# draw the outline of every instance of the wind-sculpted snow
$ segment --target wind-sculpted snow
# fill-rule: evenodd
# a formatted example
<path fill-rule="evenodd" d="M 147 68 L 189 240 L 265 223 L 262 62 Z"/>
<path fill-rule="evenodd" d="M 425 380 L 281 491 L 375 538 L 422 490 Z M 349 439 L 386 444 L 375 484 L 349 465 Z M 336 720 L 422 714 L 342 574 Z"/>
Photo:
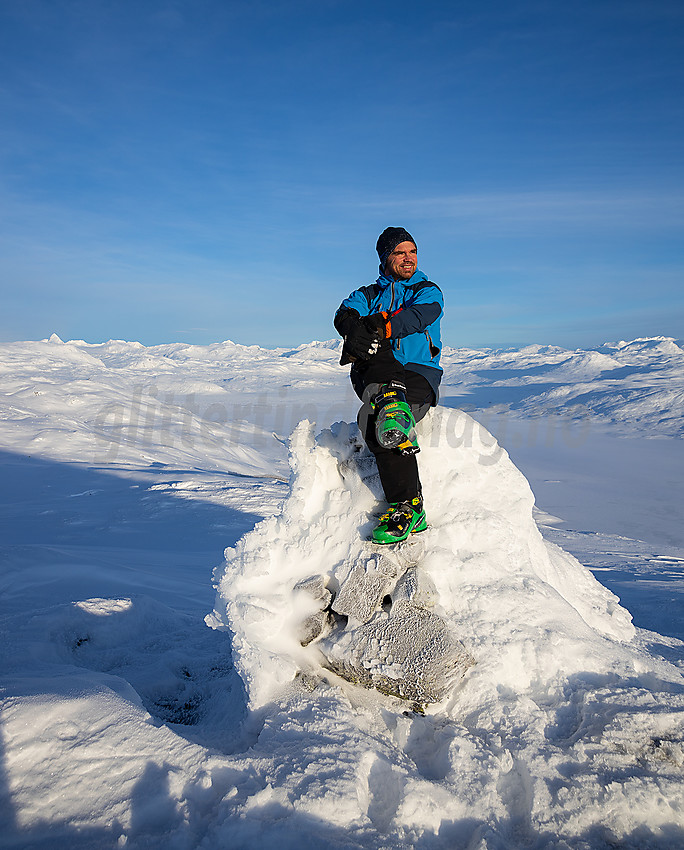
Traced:
<path fill-rule="evenodd" d="M 354 416 L 358 404 L 339 365 L 339 341 L 272 350 L 228 342 L 211 345 L 65 342 L 52 340 L 0 345 L 0 563 L 0 712 L 0 845 L 10 848 L 269 848 L 337 847 L 370 850 L 677 850 L 684 846 L 682 621 L 681 440 L 672 435 L 681 424 L 682 351 L 675 341 L 660 338 L 601 346 L 594 354 L 538 345 L 506 352 L 447 350 L 443 403 L 457 409 L 465 398 L 486 423 L 490 405 L 508 422 L 529 409 L 523 430 L 496 430 L 534 487 L 544 534 L 579 556 L 634 614 L 636 636 L 623 609 L 574 558 L 542 541 L 531 519 L 531 489 L 488 433 L 459 411 L 438 410 L 420 434 L 429 530 L 402 547 L 368 548 L 360 541 L 374 523 L 379 491 L 372 459 L 361 446 L 355 427 L 330 424 Z M 406 637 L 408 623 L 425 644 L 444 648 L 429 674 L 447 694 L 423 715 L 412 711 L 413 699 L 396 699 L 392 683 L 417 684 L 424 660 Z M 211 571 L 226 544 L 235 547 L 217 575 L 221 589 L 214 618 L 234 628 L 208 629 L 203 618 L 212 606 Z M 296 430 L 288 484 L 287 436 L 303 418 L 318 424 Z M 318 664 L 319 660 L 372 688 L 351 684 Z M 444 658 L 468 661 L 440 678 Z M 562 424 L 583 417 L 579 436 Z M 614 509 L 625 527 L 606 529 Z M 588 425 L 611 424 L 599 440 Z"/>
<path fill-rule="evenodd" d="M 499 690 L 524 691 L 533 682 L 543 682 L 565 675 L 602 669 L 602 658 L 611 652 L 605 641 L 628 641 L 635 635 L 628 612 L 620 607 L 617 599 L 571 556 L 543 541 L 532 516 L 533 496 L 527 483 L 492 437 L 466 413 L 437 409 L 420 425 L 421 465 L 430 529 L 397 549 L 411 565 L 425 572 L 436 587 L 437 609 L 477 663 L 463 687 L 466 695 L 476 683 L 495 695 Z M 235 634 L 239 669 L 245 679 L 253 706 L 264 704 L 301 670 L 312 671 L 320 659 L 315 651 L 301 650 L 299 625 L 310 613 L 311 597 L 296 591 L 299 583 L 319 575 L 334 593 L 344 586 L 352 571 L 376 572 L 377 551 L 365 543 L 381 493 L 372 458 L 360 441 L 357 427 L 339 423 L 313 440 L 312 426 L 302 422 L 291 440 L 292 487 L 281 514 L 262 522 L 226 554 L 227 564 L 219 583 L 218 619 L 223 619 Z M 390 591 L 402 573 L 395 571 L 393 581 L 378 589 L 372 605 Z"/>
<path fill-rule="evenodd" d="M 387 720 L 396 744 L 410 759 L 387 768 L 392 784 L 392 800 L 381 804 L 393 846 L 404 846 L 398 836 L 418 836 L 469 817 L 482 825 L 478 847 L 501 850 L 539 841 L 538 847 L 591 848 L 614 842 L 623 847 L 670 847 L 670 836 L 684 837 L 680 792 L 684 771 L 684 691 L 680 672 L 638 650 L 630 616 L 574 557 L 543 541 L 532 519 L 533 496 L 525 480 L 490 435 L 463 412 L 437 409 L 421 426 L 421 467 L 430 528 L 394 556 L 418 563 L 432 606 L 475 662 L 428 718 Z M 331 695 L 346 715 L 348 700 L 367 706 L 359 692 L 321 670 L 320 643 L 329 654 L 335 632 L 302 648 L 301 624 L 342 587 L 355 565 L 378 556 L 362 539 L 372 525 L 380 491 L 371 459 L 361 445 L 356 427 L 340 423 L 314 438 L 311 424 L 303 422 L 291 440 L 292 490 L 279 515 L 265 520 L 226 552 L 227 563 L 218 577 L 217 604 L 210 623 L 233 631 L 236 666 L 246 685 L 252 709 L 323 700 L 329 713 Z M 299 589 L 315 575 L 324 578 L 313 595 Z M 392 705 L 379 695 L 373 710 L 382 715 Z M 429 846 L 457 846 L 446 838 Z M 401 703 L 393 707 L 401 719 Z"/>

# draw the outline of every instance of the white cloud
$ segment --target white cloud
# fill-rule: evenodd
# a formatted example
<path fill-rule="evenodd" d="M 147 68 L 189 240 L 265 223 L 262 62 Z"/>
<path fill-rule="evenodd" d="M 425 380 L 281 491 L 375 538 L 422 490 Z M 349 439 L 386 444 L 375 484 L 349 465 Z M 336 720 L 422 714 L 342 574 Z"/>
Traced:
<path fill-rule="evenodd" d="M 525 229 L 531 224 L 601 227 L 608 229 L 638 228 L 645 229 L 676 230 L 684 227 L 684 193 L 630 192 L 613 192 L 561 190 L 557 191 L 522 191 L 454 194 L 420 197 L 387 198 L 362 204 L 368 209 L 386 210 L 391 215 L 409 216 L 413 219 L 457 219 L 460 227 L 471 225 L 480 232 L 483 226 L 489 229 Z"/>

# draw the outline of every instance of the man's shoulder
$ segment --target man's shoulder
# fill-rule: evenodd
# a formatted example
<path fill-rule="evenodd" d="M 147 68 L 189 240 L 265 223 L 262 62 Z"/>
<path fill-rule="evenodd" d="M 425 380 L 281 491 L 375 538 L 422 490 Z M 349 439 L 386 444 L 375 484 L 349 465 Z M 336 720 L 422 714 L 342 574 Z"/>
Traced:
<path fill-rule="evenodd" d="M 431 288 L 442 294 L 440 287 L 434 282 L 426 278 L 417 281 L 414 283 L 407 283 L 406 288 L 410 290 L 415 295 L 424 290 Z"/>
<path fill-rule="evenodd" d="M 370 309 L 372 303 L 379 293 L 382 288 L 377 282 L 360 287 L 356 292 L 365 298 Z"/>
<path fill-rule="evenodd" d="M 343 304 L 346 302 L 358 302 L 359 300 L 364 301 L 370 306 L 371 302 L 381 288 L 376 282 L 375 284 L 365 285 L 360 287 L 351 292 L 351 294 L 344 300 Z"/>

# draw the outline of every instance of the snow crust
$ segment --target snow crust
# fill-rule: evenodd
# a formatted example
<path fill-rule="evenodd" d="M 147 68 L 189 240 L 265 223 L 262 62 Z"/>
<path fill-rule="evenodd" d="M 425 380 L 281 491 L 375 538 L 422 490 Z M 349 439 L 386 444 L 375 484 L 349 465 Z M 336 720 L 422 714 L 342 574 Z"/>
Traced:
<path fill-rule="evenodd" d="M 508 351 L 446 351 L 442 409 L 425 428 L 421 455 L 431 528 L 409 547 L 420 563 L 393 591 L 393 608 L 413 598 L 437 612 L 476 660 L 445 702 L 416 715 L 407 704 L 323 673 L 317 663 L 317 641 L 302 649 L 294 635 L 316 600 L 290 591 L 297 575 L 339 574 L 359 563 L 348 547 L 371 526 L 380 490 L 353 427 L 330 424 L 354 417 L 357 403 L 338 364 L 339 342 L 323 342 L 274 351 L 227 342 L 204 346 L 48 340 L 0 345 L 0 589 L 0 846 L 11 848 L 277 848 L 328 847 L 418 850 L 677 850 L 684 845 L 684 713 L 681 512 L 682 341 L 658 338 L 607 344 L 596 350 L 621 365 L 608 371 L 604 360 L 548 345 Z M 223 628 L 208 629 L 203 619 L 212 606 L 211 570 L 228 544 L 232 578 L 223 562 L 215 616 Z M 466 404 L 476 421 L 521 425 L 496 431 L 538 496 L 490 435 L 457 409 Z M 571 551 L 623 599 L 620 606 L 565 549 Z M 270 609 L 283 618 L 279 643 L 266 630 Z M 577 377 L 550 372 L 568 360 L 581 365 Z M 304 417 L 317 423 L 295 431 L 288 465 L 286 437 Z M 580 431 L 550 430 L 560 417 Z M 340 551 L 335 563 L 327 562 L 328 545 Z M 612 509 L 623 525 L 607 528 Z"/>

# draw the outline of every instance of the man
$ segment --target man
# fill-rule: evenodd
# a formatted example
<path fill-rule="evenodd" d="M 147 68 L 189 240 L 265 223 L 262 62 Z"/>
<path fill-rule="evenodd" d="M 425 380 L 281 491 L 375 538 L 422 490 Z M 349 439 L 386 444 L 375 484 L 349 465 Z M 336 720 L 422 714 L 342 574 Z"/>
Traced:
<path fill-rule="evenodd" d="M 403 227 L 388 227 L 379 237 L 376 248 L 380 261 L 380 275 L 375 284 L 357 289 L 341 303 L 333 323 L 344 340 L 341 365 L 352 362 L 350 378 L 355 391 L 363 403 L 357 419 L 366 443 L 375 456 L 381 481 L 389 507 L 372 534 L 374 542 L 384 544 L 398 542 L 427 528 L 416 454 L 419 450 L 415 434 L 415 425 L 437 401 L 442 371 L 439 365 L 441 347 L 440 322 L 443 310 L 443 297 L 439 287 L 417 268 L 417 248 L 415 240 Z"/>

